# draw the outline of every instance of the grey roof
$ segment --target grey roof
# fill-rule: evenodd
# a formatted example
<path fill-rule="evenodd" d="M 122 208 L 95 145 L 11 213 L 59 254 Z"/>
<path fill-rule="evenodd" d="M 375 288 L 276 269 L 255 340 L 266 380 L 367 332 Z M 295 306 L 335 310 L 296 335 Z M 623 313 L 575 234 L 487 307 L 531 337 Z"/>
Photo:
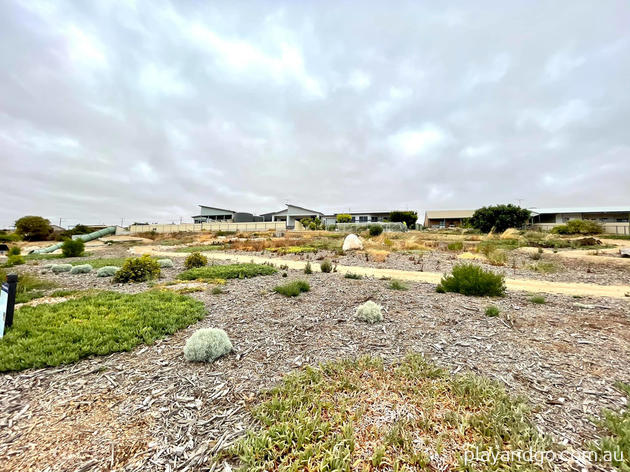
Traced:
<path fill-rule="evenodd" d="M 290 207 L 291 207 L 306 211 L 308 213 L 313 213 L 321 215 L 323 215 L 323 213 L 315 210 L 311 210 L 306 208 L 291 204 L 287 203 L 287 208 Z"/>
<path fill-rule="evenodd" d="M 540 208 L 528 208 L 534 215 L 546 214 L 571 213 L 612 213 L 617 212 L 626 213 L 630 213 L 630 206 L 610 206 L 606 207 L 562 207 Z"/>
<path fill-rule="evenodd" d="M 222 211 L 229 213 L 236 213 L 235 211 L 227 209 L 225 209 L 203 205 L 200 204 L 199 206 L 203 208 L 207 208 L 215 210 Z"/>

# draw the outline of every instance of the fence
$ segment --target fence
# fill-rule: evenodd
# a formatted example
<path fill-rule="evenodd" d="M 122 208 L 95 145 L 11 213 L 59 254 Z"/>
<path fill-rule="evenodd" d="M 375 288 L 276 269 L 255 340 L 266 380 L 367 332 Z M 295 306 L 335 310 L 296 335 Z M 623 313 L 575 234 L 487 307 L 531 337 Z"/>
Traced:
<path fill-rule="evenodd" d="M 630 225 L 627 223 L 601 223 L 604 229 L 604 233 L 611 234 L 630 235 Z M 553 227 L 557 226 L 562 223 L 537 223 L 532 225 L 532 229 L 539 229 L 545 231 L 550 231 Z"/>
<path fill-rule="evenodd" d="M 261 231 L 286 230 L 286 222 L 251 222 L 241 223 L 219 222 L 213 223 L 183 224 L 166 224 L 144 225 L 130 225 L 130 233 L 142 233 L 147 232 L 166 233 L 189 232 L 214 231 L 246 232 Z"/>
<path fill-rule="evenodd" d="M 338 231 L 345 232 L 357 232 L 362 231 L 368 229 L 372 225 L 378 225 L 382 226 L 385 232 L 403 232 L 407 231 L 407 227 L 404 223 L 398 222 L 377 222 L 373 223 L 369 222 L 362 223 L 337 223 L 334 225 Z"/>

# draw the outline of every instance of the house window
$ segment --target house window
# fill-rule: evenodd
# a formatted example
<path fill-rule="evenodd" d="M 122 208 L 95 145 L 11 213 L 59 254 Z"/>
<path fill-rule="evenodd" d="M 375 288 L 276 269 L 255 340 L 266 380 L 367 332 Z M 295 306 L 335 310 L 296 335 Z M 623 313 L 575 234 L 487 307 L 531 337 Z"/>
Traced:
<path fill-rule="evenodd" d="M 378 222 L 378 217 L 376 216 L 372 216 L 371 219 L 372 222 Z"/>
<path fill-rule="evenodd" d="M 364 223 L 368 221 L 368 216 L 360 216 L 359 218 L 359 222 L 362 223 Z"/>

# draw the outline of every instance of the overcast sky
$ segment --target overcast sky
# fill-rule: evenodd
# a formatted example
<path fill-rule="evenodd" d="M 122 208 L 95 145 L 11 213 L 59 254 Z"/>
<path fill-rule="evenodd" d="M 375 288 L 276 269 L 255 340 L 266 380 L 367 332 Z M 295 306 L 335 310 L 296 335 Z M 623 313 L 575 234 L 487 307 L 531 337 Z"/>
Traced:
<path fill-rule="evenodd" d="M 574 1 L 379 2 L 267 1 L 22 1 L 0 0 L 0 227 L 25 214 L 42 215 L 62 224 L 176 221 L 198 213 L 198 204 L 255 212 L 280 210 L 284 201 L 323 211 L 474 208 L 487 204 L 519 201 L 526 207 L 630 204 L 630 1 Z"/>

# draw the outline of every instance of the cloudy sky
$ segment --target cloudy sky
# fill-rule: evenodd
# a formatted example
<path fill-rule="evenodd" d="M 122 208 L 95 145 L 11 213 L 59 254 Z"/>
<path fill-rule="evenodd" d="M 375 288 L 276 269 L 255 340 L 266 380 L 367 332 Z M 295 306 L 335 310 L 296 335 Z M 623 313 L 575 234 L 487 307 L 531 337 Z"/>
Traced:
<path fill-rule="evenodd" d="M 630 4 L 627 0 L 577 1 L 376 2 L 304 1 L 86 1 L 0 0 L 0 228 L 27 214 L 42 215 L 62 224 L 176 221 L 197 213 L 197 203 L 252 212 L 279 210 L 285 201 L 320 210 L 467 208 L 520 200 L 524 206 L 617 205 L 630 204 Z"/>

